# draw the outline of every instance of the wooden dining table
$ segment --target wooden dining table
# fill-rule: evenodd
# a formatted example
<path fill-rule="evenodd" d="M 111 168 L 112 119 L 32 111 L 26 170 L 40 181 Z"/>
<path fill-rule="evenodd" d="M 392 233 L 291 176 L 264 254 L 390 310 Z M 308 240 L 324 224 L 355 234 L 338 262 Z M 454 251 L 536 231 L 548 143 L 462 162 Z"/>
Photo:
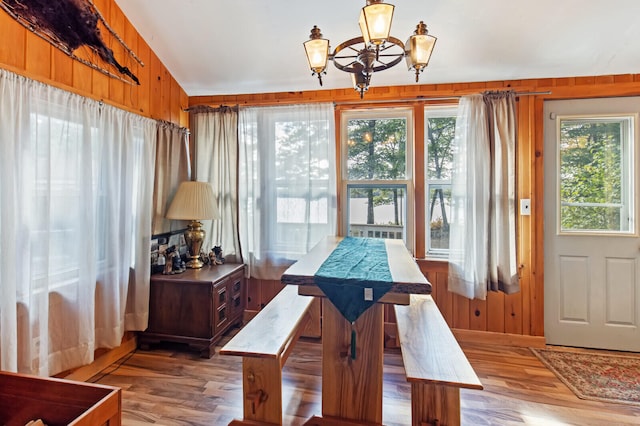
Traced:
<path fill-rule="evenodd" d="M 387 303 L 409 305 L 410 294 L 430 294 L 431 285 L 422 273 L 402 240 L 384 240 L 392 281 L 390 290 L 363 313 L 352 325 L 328 299 L 323 299 L 322 321 L 322 417 L 314 417 L 306 424 L 346 424 L 357 422 L 378 425 L 382 425 L 384 318 L 383 304 Z M 325 261 L 339 244 L 344 237 L 325 237 L 311 251 L 285 271 L 281 280 L 283 284 L 298 285 L 298 294 L 322 297 L 326 296 L 316 284 L 314 277 Z M 357 336 L 355 340 L 355 347 L 352 348 L 353 335 Z"/>

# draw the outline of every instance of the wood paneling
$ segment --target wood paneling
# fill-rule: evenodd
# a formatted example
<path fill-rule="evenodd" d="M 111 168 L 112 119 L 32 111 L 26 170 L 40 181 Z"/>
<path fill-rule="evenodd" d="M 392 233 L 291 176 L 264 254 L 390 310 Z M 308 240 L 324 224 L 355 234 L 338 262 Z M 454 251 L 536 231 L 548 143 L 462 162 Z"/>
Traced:
<path fill-rule="evenodd" d="M 162 80 L 163 72 L 161 63 L 158 57 L 151 53 L 149 60 L 150 78 L 149 83 L 150 97 L 153 101 L 149 104 L 149 113 L 152 118 L 160 119 L 162 112 L 162 108 L 161 104 L 162 98 L 161 92 L 162 88 Z"/>
<path fill-rule="evenodd" d="M 37 36 L 33 33 L 27 31 L 26 36 L 26 45 L 25 52 L 26 56 L 25 61 L 25 69 L 34 75 L 42 78 L 49 79 L 51 75 L 51 52 L 52 48 L 50 44 L 42 38 Z"/>
<path fill-rule="evenodd" d="M 3 10 L 0 14 L 0 64 L 5 64 L 11 67 L 21 69 L 25 68 L 26 46 L 26 29 L 12 18 L 6 13 Z"/>
<path fill-rule="evenodd" d="M 85 94 L 87 95 L 92 93 L 93 81 L 93 69 L 78 61 L 73 61 L 72 80 L 72 86 L 81 94 Z M 86 50 L 78 51 L 78 56 L 88 60 L 89 56 Z M 56 48 L 51 47 L 51 51 Z"/>
<path fill-rule="evenodd" d="M 522 305 L 525 292 L 509 295 L 493 292 L 489 292 L 486 300 L 469 300 L 447 291 L 447 282 L 448 278 L 447 263 L 442 261 L 432 261 L 418 260 L 421 268 L 434 288 L 432 295 L 449 326 L 456 329 L 497 332 L 519 335 L 534 335 L 525 331 L 529 329 L 524 327 Z"/>
<path fill-rule="evenodd" d="M 112 29 L 124 40 L 126 35 L 125 30 L 125 16 L 119 11 L 117 7 L 111 7 L 108 16 L 104 10 L 103 15 L 108 21 Z M 131 85 L 116 79 L 110 78 L 109 83 L 109 96 L 112 101 L 120 104 L 124 103 L 124 96 L 125 86 L 129 86 Z M 127 60 L 128 54 L 120 43 L 114 42 L 109 45 L 112 50 L 115 58 L 122 65 L 128 67 L 130 61 Z"/>
<path fill-rule="evenodd" d="M 51 57 L 52 62 L 51 67 L 51 78 L 59 83 L 67 86 L 71 86 L 73 82 L 72 74 L 74 60 L 70 57 L 58 49 L 51 49 L 52 56 Z"/>
<path fill-rule="evenodd" d="M 151 91 L 151 84 L 152 76 L 150 66 L 151 57 L 155 56 L 146 42 L 142 39 L 138 37 L 138 56 L 144 65 L 139 66 L 137 76 L 142 84 L 138 86 L 130 89 L 131 93 L 137 94 L 130 99 L 135 99 L 135 106 L 142 115 L 150 116 L 150 107 L 152 99 L 156 102 L 159 100 L 152 98 Z M 184 126 L 188 124 L 182 123 L 179 123 Z"/>
<path fill-rule="evenodd" d="M 14 20 L 5 11 L 0 11 L 0 67 L 25 76 L 87 97 L 92 98 L 147 117 L 169 121 L 184 127 L 189 127 L 188 114 L 182 110 L 188 105 L 188 96 L 153 52 L 124 15 L 114 0 L 94 0 L 95 4 L 110 25 L 144 63 L 144 67 L 137 64 L 116 41 L 108 42 L 108 47 L 114 50 L 114 54 L 120 63 L 130 68 L 140 81 L 140 85 L 130 84 L 108 76 L 75 60 L 28 30 Z M 96 55 L 81 47 L 73 53 L 84 59 L 95 59 Z"/>

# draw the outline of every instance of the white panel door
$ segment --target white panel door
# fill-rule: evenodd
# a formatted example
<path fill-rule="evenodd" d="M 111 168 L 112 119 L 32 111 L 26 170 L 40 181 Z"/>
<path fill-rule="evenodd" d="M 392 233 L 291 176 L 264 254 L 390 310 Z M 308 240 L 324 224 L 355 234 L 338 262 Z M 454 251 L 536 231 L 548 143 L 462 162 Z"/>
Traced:
<path fill-rule="evenodd" d="M 545 102 L 544 147 L 545 324 L 545 334 L 547 344 L 631 351 L 640 351 L 640 240 L 638 236 L 638 116 L 640 109 L 640 98 L 607 98 L 598 99 Z"/>

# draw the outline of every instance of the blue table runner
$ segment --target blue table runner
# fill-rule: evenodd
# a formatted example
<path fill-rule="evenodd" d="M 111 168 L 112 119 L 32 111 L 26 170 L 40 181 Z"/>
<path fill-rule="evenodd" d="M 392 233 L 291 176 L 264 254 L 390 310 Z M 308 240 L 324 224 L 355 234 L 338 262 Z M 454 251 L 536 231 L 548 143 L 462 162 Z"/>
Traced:
<path fill-rule="evenodd" d="M 391 289 L 393 282 L 389 268 L 385 241 L 380 239 L 346 237 L 340 242 L 314 275 L 314 282 L 337 309 L 352 325 L 363 313 Z M 355 358 L 355 333 L 352 329 L 351 357 Z M 365 289 L 371 289 L 372 295 L 371 300 L 365 300 Z"/>

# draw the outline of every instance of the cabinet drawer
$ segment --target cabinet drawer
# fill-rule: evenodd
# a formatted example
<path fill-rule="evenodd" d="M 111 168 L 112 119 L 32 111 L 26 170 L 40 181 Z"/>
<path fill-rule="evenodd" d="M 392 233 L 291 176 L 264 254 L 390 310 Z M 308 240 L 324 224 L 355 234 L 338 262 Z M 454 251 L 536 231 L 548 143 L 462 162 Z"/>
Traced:
<path fill-rule="evenodd" d="M 244 307 L 243 307 L 241 294 L 234 294 L 231 299 L 230 303 L 231 307 L 231 314 L 234 318 L 238 315 L 242 313 L 244 311 Z"/>
<path fill-rule="evenodd" d="M 219 330 L 223 329 L 226 325 L 229 319 L 228 317 L 229 313 L 228 307 L 227 304 L 225 304 L 217 308 L 216 313 L 216 322 L 215 327 L 216 331 Z"/>
<path fill-rule="evenodd" d="M 231 321 L 235 321 L 238 319 L 242 319 L 246 303 L 245 301 L 246 297 L 245 280 L 243 272 L 230 277 L 229 285 L 230 293 L 228 303 L 230 307 L 230 315 Z"/>
<path fill-rule="evenodd" d="M 241 293 L 242 287 L 242 283 L 243 279 L 237 279 L 239 280 L 234 280 L 232 283 L 232 293 L 233 295 L 237 295 Z"/>
<path fill-rule="evenodd" d="M 216 296 L 217 300 L 216 301 L 216 305 L 217 307 L 227 303 L 227 287 L 225 286 L 220 286 L 216 288 Z"/>

